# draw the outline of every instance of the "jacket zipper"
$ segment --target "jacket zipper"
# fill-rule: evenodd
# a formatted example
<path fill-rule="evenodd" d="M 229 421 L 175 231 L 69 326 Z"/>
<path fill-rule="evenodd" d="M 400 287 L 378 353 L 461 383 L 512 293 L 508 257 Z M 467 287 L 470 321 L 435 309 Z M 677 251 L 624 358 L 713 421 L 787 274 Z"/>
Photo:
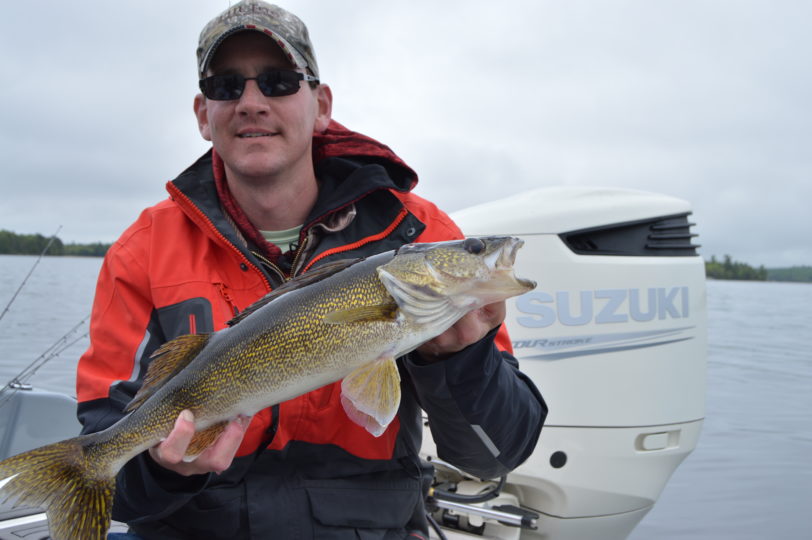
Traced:
<path fill-rule="evenodd" d="M 192 212 L 200 218 L 224 245 L 228 246 L 242 261 L 242 263 L 256 270 L 268 291 L 272 290 L 270 283 L 262 271 L 254 264 L 231 242 L 222 234 L 208 217 L 182 192 L 170 182 L 169 187 L 173 196 L 178 198 L 185 202 Z"/>
<path fill-rule="evenodd" d="M 296 253 L 295 251 L 294 259 L 291 265 L 291 279 L 297 275 L 299 268 L 298 268 L 302 254 L 305 252 L 310 237 L 309 234 L 304 237 L 304 239 L 298 247 Z"/>
<path fill-rule="evenodd" d="M 298 268 L 301 258 L 309 239 L 310 238 L 306 236 L 303 242 L 298 247 L 294 255 L 294 258 L 291 265 L 291 271 L 290 275 L 285 274 L 278 266 L 260 253 L 252 250 L 252 254 L 260 260 L 264 266 L 278 276 L 283 283 L 289 281 L 299 274 Z"/>
<path fill-rule="evenodd" d="M 283 283 L 290 280 L 290 277 L 285 274 L 278 266 L 263 255 L 257 251 L 250 251 L 262 264 L 266 269 L 274 273 L 280 280 Z"/>

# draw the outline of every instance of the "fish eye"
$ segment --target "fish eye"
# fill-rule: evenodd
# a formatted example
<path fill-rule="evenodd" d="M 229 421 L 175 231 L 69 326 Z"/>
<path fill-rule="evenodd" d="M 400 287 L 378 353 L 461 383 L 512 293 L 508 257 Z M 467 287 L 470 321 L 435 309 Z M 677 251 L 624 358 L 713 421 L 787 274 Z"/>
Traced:
<path fill-rule="evenodd" d="M 463 248 L 468 252 L 475 255 L 480 253 L 485 250 L 485 245 L 483 241 L 478 238 L 466 238 L 463 242 Z"/>

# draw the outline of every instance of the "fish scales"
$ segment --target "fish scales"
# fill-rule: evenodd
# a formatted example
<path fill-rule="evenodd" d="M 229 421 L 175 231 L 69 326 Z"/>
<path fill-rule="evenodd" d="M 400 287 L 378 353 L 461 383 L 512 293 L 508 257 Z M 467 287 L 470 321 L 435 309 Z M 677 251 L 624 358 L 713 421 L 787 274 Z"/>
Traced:
<path fill-rule="evenodd" d="M 274 317 L 270 323 L 259 317 L 250 318 L 229 329 L 222 340 L 207 353 L 208 347 L 195 361 L 205 365 L 197 378 L 177 382 L 198 391 L 192 410 L 203 427 L 208 424 L 210 410 L 247 413 L 251 411 L 239 411 L 241 396 L 272 395 L 303 381 L 308 381 L 307 388 L 314 389 L 338 378 L 338 374 L 350 371 L 355 364 L 351 360 L 358 357 L 363 362 L 363 344 L 397 337 L 398 325 L 393 322 L 368 322 L 352 325 L 337 325 L 323 322 L 325 315 L 340 309 L 391 301 L 382 285 L 365 266 L 377 266 L 366 261 L 344 271 L 348 273 L 330 290 L 308 288 L 288 293 L 262 309 L 274 309 Z M 162 392 L 168 395 L 177 395 L 178 391 L 170 382 Z M 344 283 L 358 283 L 357 274 L 369 274 L 359 285 L 351 286 Z M 221 392 L 226 378 L 234 392 Z M 221 349 L 227 352 L 214 363 L 208 356 L 219 357 Z M 246 340 L 245 335 L 254 336 Z"/>

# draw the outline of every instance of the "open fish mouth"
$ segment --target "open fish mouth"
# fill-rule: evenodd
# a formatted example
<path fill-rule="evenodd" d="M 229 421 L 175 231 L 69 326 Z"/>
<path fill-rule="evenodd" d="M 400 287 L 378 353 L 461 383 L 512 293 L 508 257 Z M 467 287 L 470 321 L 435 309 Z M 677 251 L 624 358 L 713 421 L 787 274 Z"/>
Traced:
<path fill-rule="evenodd" d="M 509 274 L 518 284 L 521 287 L 530 290 L 536 287 L 536 282 L 532 280 L 516 276 L 514 272 L 514 266 L 519 249 L 525 244 L 524 240 L 516 237 L 494 237 L 490 238 L 482 238 L 485 243 L 493 242 L 502 244 L 489 256 L 490 260 L 486 260 L 488 267 L 497 272 Z"/>
<path fill-rule="evenodd" d="M 518 250 L 525 244 L 524 240 L 517 238 L 512 239 L 515 240 L 510 247 L 510 248 L 504 251 L 500 263 L 513 270 Z M 537 284 L 536 281 L 529 279 L 513 275 L 517 282 L 523 287 L 525 287 L 529 290 L 535 288 Z"/>
<path fill-rule="evenodd" d="M 515 262 L 518 250 L 524 245 L 524 241 L 522 239 L 514 237 L 505 238 L 504 245 L 494 254 L 497 256 L 492 267 L 496 269 L 512 268 Z"/>

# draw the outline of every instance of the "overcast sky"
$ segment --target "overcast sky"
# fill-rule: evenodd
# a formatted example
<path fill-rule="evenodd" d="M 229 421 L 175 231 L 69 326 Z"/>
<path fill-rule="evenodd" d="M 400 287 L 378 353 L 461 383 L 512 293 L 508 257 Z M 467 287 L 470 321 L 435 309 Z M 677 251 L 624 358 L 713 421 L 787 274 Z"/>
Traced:
<path fill-rule="evenodd" d="M 801 0 L 627 0 L 467 1 L 291 0 L 281 5 L 299 15 L 310 28 L 323 80 L 334 89 L 334 119 L 386 143 L 420 173 L 418 192 L 450 211 L 539 187 L 566 185 L 634 188 L 676 196 L 692 203 L 703 256 L 730 254 L 737 260 L 770 267 L 812 264 L 812 106 L 812 2 Z M 164 185 L 206 150 L 191 110 L 196 87 L 195 50 L 201 26 L 230 4 L 227 0 L 147 0 L 135 2 L 100 0 L 49 0 L 6 4 L 0 23 L 0 159 L 0 228 L 49 235 L 61 225 L 60 239 L 70 242 L 114 241 L 142 209 L 166 197 Z"/>

